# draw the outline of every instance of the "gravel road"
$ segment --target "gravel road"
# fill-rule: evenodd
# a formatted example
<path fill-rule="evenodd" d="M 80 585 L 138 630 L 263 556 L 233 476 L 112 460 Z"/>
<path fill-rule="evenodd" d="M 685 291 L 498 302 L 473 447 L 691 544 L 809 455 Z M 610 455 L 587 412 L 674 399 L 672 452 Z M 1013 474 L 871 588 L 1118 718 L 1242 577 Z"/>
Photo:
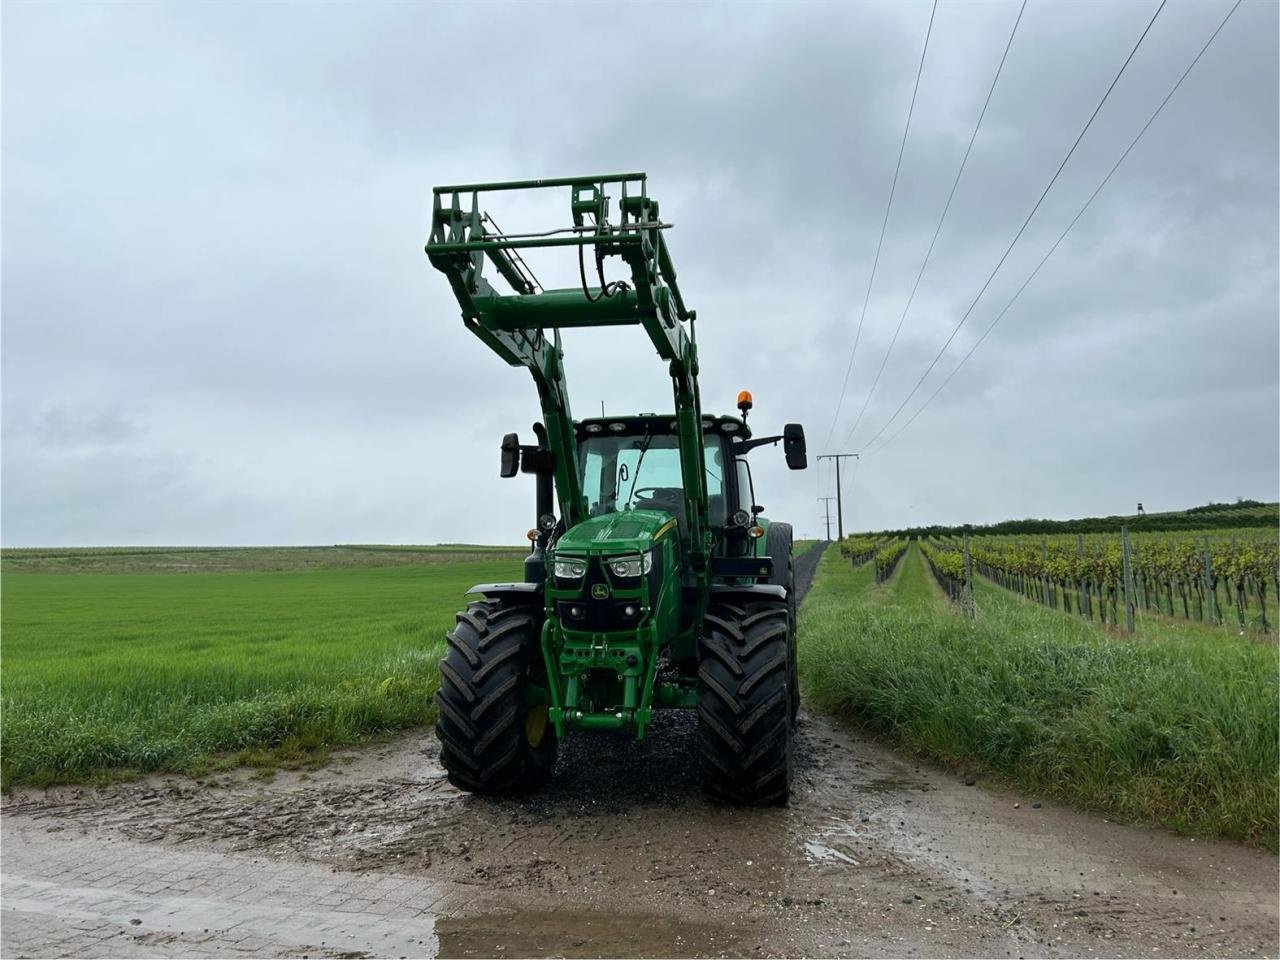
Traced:
<path fill-rule="evenodd" d="M 534 798 L 502 802 L 469 797 L 448 786 L 424 732 L 336 754 L 334 763 L 316 772 L 264 775 L 244 770 L 198 780 L 168 776 L 108 787 L 15 792 L 4 801 L 0 949 L 2 956 L 721 956 L 1244 956 L 1277 954 L 1277 858 L 1262 851 L 1113 823 L 912 762 L 822 718 L 801 713 L 796 797 L 786 810 L 732 810 L 708 805 L 698 794 L 692 716 L 665 714 L 644 744 L 601 735 L 569 740 L 551 787 Z M 798 561 L 797 580 L 807 586 L 817 554 Z"/>

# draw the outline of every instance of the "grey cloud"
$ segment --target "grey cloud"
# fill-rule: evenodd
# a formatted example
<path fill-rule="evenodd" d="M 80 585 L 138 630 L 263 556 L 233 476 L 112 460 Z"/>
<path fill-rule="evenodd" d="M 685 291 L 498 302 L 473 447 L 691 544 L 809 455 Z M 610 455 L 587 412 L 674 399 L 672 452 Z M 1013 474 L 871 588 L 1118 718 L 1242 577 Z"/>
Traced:
<path fill-rule="evenodd" d="M 463 328 L 446 283 L 421 256 L 433 183 L 615 169 L 646 169 L 669 220 L 683 287 L 698 312 L 705 407 L 726 410 L 741 387 L 755 391 L 760 429 L 803 420 L 815 449 L 827 432 L 853 339 L 929 9 L 927 3 L 628 6 L 595 9 L 539 5 L 6 5 L 3 14 L 3 535 L 4 543 L 514 541 L 527 526 L 532 491 L 496 478 L 496 439 L 537 417 L 528 376 L 502 364 Z M 1277 6 L 1248 0 L 1140 146 L 983 347 L 900 439 L 858 467 L 848 509 L 856 526 L 1128 509 L 1130 500 L 1171 507 L 1237 495 L 1276 496 L 1277 450 Z M 884 423 L 964 311 L 1153 10 L 1154 4 L 1030 4 L 918 298 L 854 442 L 859 446 Z M 836 440 L 850 427 L 886 349 L 1017 10 L 1016 3 L 940 4 L 893 212 Z M 1228 8 L 1210 3 L 1170 5 L 1027 234 L 906 414 L 934 390 L 1025 277 Z M 668 383 L 643 336 L 566 336 L 575 412 L 669 408 Z M 815 497 L 832 485 L 826 468 L 795 476 L 765 452 L 757 472 L 769 511 L 817 533 Z M 559 224 L 565 197 L 495 207 L 507 229 Z M 574 285 L 577 267 L 562 258 L 532 258 L 545 283 Z"/>

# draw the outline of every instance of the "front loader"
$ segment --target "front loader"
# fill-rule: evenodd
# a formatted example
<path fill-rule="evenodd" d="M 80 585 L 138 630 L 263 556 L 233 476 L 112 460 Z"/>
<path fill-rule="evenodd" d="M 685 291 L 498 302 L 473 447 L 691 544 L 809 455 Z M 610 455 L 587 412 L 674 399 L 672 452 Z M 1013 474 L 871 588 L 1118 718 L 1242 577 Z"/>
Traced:
<path fill-rule="evenodd" d="M 735 804 L 784 804 L 792 780 L 792 734 L 798 703 L 791 526 L 766 519 L 756 501 L 747 453 L 780 442 L 789 468 L 807 466 L 803 428 L 789 423 L 778 436 L 753 437 L 747 422 L 752 396 L 739 394 L 739 416 L 704 415 L 700 404 L 694 312 L 684 303 L 666 240 L 668 229 L 641 173 L 615 175 L 436 187 L 427 255 L 452 285 L 465 325 L 509 364 L 530 370 L 542 408 L 529 445 L 512 432 L 501 443 L 501 475 L 533 474 L 536 485 L 536 520 L 521 582 L 477 585 L 468 592 L 478 598 L 459 614 L 440 667 L 437 731 L 443 765 L 455 786 L 482 794 L 514 794 L 536 789 L 552 774 L 558 740 L 580 730 L 621 730 L 643 739 L 656 709 L 696 709 L 705 791 L 714 799 Z M 564 371 L 561 328 L 641 325 L 669 371 L 674 411 L 573 420 Z M 572 224 L 540 233 L 502 233 L 481 205 L 481 196 L 504 191 L 562 189 L 569 193 Z M 576 254 L 580 287 L 542 289 L 519 252 L 524 249 L 562 247 Z M 604 266 L 613 257 L 624 263 L 630 279 L 606 282 Z M 500 291 L 482 274 L 487 264 L 510 291 Z M 587 280 L 589 255 L 596 283 Z"/>

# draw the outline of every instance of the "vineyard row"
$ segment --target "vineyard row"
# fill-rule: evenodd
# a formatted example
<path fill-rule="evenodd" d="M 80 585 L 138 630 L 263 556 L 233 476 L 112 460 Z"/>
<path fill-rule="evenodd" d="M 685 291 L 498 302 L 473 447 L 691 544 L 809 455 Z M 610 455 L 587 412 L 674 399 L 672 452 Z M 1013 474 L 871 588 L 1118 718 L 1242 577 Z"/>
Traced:
<path fill-rule="evenodd" d="M 899 562 L 909 546 L 909 540 L 888 540 L 872 537 L 848 537 L 840 545 L 841 553 L 855 568 L 874 559 L 877 584 L 883 583 L 892 576 Z"/>
<path fill-rule="evenodd" d="M 997 584 L 1043 604 L 1118 625 L 1124 610 L 1128 621 L 1132 608 L 1216 624 L 1233 620 L 1241 627 L 1271 628 L 1267 613 L 1269 591 L 1280 579 L 1280 550 L 1273 530 L 1220 531 L 1193 538 L 1186 534 L 1147 534 L 1139 538 L 1092 535 L 1039 537 L 995 536 L 970 538 L 970 556 L 977 571 Z M 921 542 L 934 574 L 954 598 L 954 580 L 963 583 L 963 553 L 961 541 L 950 539 Z"/>

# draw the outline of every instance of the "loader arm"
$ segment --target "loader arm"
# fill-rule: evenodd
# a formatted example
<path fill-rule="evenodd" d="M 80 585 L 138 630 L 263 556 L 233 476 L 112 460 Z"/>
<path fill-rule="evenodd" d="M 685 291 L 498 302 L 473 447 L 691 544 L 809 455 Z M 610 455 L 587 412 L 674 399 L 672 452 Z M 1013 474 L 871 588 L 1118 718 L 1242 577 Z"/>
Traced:
<path fill-rule="evenodd" d="M 660 220 L 658 202 L 647 195 L 647 178 L 643 172 L 602 176 L 441 186 L 434 188 L 432 226 L 426 249 L 430 262 L 448 277 L 467 327 L 510 364 L 528 368 L 538 388 L 549 448 L 555 460 L 555 482 L 562 519 L 570 527 L 587 518 L 559 332 L 563 328 L 641 325 L 661 358 L 669 362 L 683 475 L 690 567 L 700 596 L 707 594 L 712 538 L 709 522 L 696 342 L 693 331 L 696 312 L 686 309 L 663 233 L 669 225 Z M 542 233 L 508 234 L 500 232 L 479 206 L 481 193 L 548 188 L 570 188 L 572 224 Z M 588 285 L 584 265 L 582 287 L 542 290 L 520 257 L 519 249 L 574 247 L 583 266 L 588 247 L 602 282 L 604 259 L 617 256 L 630 268 L 630 284 Z M 514 292 L 502 294 L 481 274 L 487 260 Z M 618 191 L 619 221 L 609 221 L 610 189 Z"/>

